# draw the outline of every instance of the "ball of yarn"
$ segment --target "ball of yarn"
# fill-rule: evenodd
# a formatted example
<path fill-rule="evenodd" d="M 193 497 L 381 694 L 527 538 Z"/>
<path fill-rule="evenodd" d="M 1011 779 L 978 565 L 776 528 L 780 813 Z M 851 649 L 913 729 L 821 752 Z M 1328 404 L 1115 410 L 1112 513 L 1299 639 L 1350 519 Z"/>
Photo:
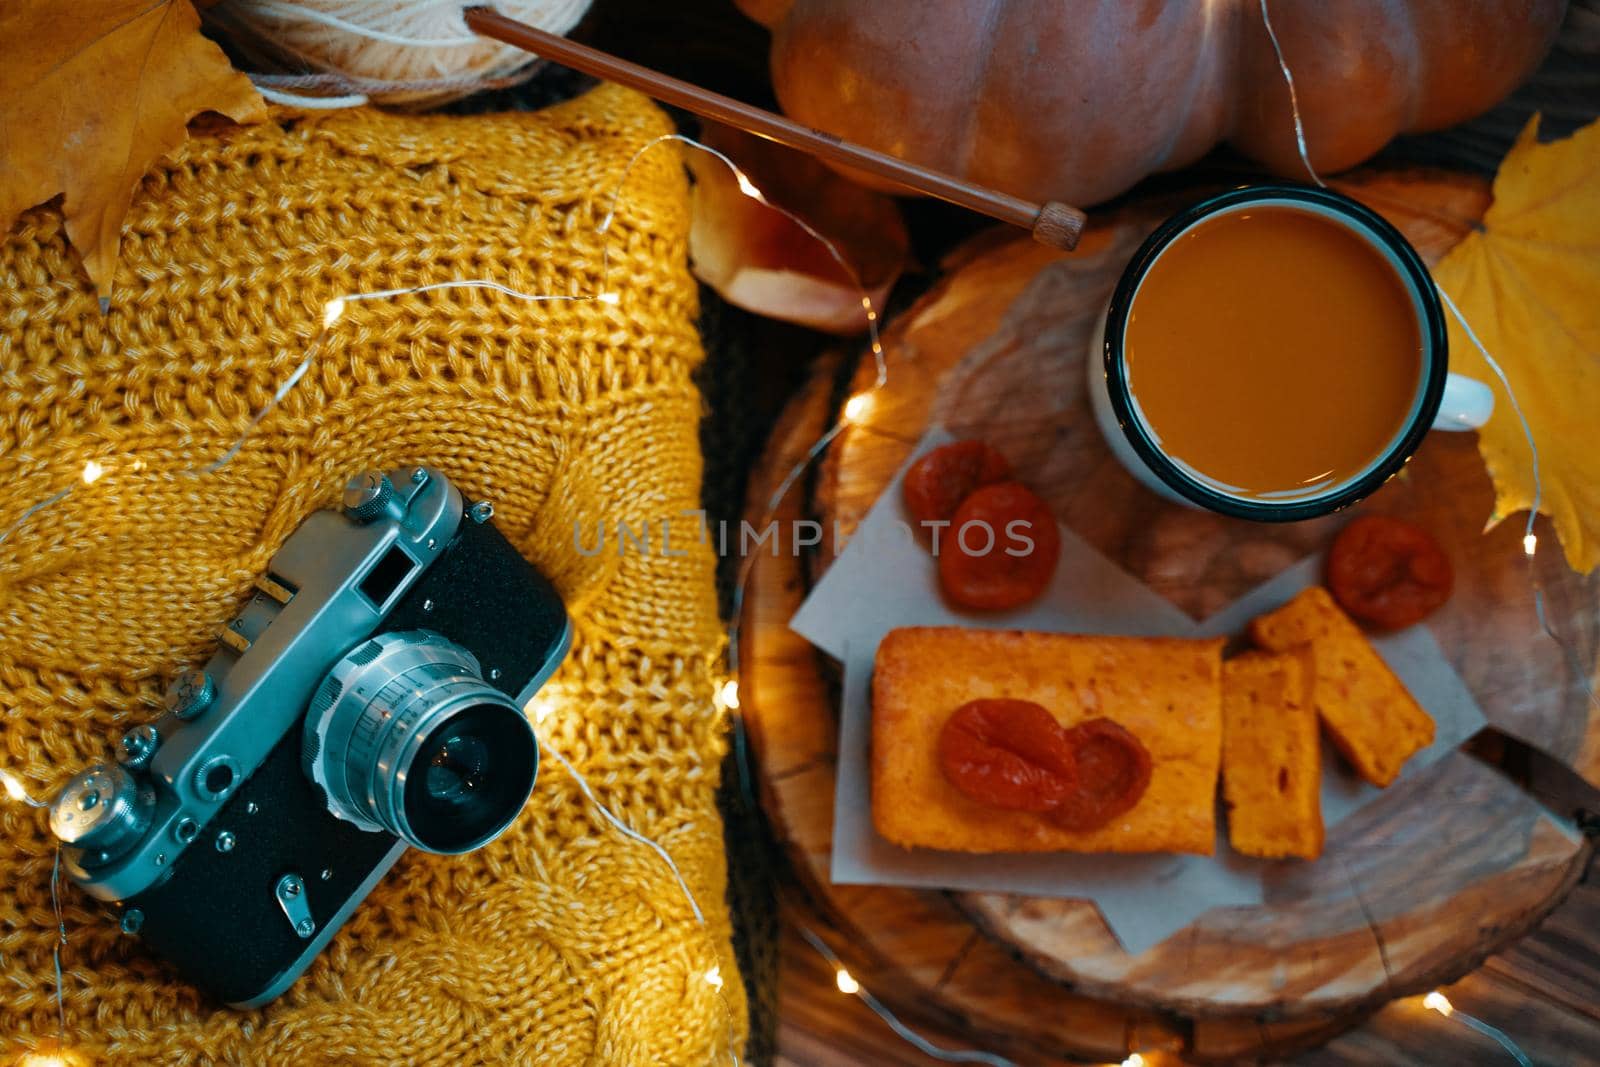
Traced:
<path fill-rule="evenodd" d="M 462 15 L 470 0 L 224 0 L 204 10 L 208 22 L 254 63 L 271 63 L 299 74 L 262 79 L 262 85 L 315 95 L 359 94 L 377 103 L 421 108 L 445 103 L 484 88 L 503 86 L 526 76 L 537 60 L 527 52 L 472 33 Z M 565 34 L 582 18 L 592 0 L 496 0 L 496 11 L 552 33 Z"/>

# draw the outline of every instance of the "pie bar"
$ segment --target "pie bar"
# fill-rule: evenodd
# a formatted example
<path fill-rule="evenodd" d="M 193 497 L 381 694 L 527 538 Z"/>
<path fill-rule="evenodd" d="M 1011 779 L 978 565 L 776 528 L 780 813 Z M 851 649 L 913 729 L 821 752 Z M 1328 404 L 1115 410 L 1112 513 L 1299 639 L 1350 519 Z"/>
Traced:
<path fill-rule="evenodd" d="M 1318 858 L 1324 845 L 1324 829 L 1320 806 L 1321 773 L 1318 723 L 1312 695 L 1314 666 L 1309 645 L 1286 653 L 1246 652 L 1223 663 L 1222 703 L 1224 724 L 1222 768 L 1224 798 L 1228 808 L 1228 835 L 1234 849 L 1243 854 L 1266 858 Z"/>
<path fill-rule="evenodd" d="M 1222 746 L 1221 639 L 1139 638 L 913 626 L 889 632 L 878 647 L 873 680 L 872 805 L 875 828 L 885 839 L 901 846 L 972 852 L 1179 852 L 1211 854 L 1215 840 L 1215 792 Z M 1026 700 L 1044 706 L 1066 729 L 1094 718 L 1107 718 L 1133 734 L 1149 753 L 1152 771 L 1147 789 L 1134 807 L 1093 831 L 1067 831 L 1039 813 L 1001 810 L 964 796 L 942 773 L 938 753 L 941 729 L 953 713 L 974 700 Z"/>
<path fill-rule="evenodd" d="M 1408 757 L 1432 743 L 1436 725 L 1380 657 L 1355 623 L 1340 609 L 1326 589 L 1319 586 L 1306 589 L 1282 608 L 1253 620 L 1249 629 L 1255 644 L 1268 651 L 1285 651 L 1309 641 L 1314 663 L 1313 693 L 1316 709 L 1332 741 L 1363 779 L 1383 787 L 1394 781 Z"/>

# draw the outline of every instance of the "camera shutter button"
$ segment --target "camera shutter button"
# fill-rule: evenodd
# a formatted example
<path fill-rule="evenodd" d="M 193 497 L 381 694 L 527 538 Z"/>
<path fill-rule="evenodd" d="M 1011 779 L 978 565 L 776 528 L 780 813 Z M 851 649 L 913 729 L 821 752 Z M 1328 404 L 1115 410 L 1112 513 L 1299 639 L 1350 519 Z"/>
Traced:
<path fill-rule="evenodd" d="M 371 522 L 388 512 L 395 497 L 394 487 L 387 476 L 377 471 L 367 471 L 355 476 L 347 483 L 343 496 L 343 509 L 347 517 L 355 523 L 364 524 Z"/>
<path fill-rule="evenodd" d="M 167 689 L 164 700 L 167 710 L 181 720 L 188 721 L 199 717 L 215 700 L 215 682 L 205 670 L 188 670 L 179 675 Z"/>

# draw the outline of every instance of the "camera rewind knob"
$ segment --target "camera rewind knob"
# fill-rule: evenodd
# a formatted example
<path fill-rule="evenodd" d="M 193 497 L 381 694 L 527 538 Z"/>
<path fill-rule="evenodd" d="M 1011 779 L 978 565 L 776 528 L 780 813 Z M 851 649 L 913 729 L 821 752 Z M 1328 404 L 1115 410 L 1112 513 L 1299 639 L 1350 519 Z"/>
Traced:
<path fill-rule="evenodd" d="M 343 496 L 343 509 L 347 517 L 354 522 L 363 525 L 373 521 L 391 510 L 391 506 L 396 494 L 392 483 L 385 474 L 375 471 L 367 471 L 353 477 L 347 484 Z"/>
<path fill-rule="evenodd" d="M 154 794 L 141 788 L 128 770 L 113 764 L 100 764 L 81 772 L 68 782 L 52 804 L 50 818 L 51 829 L 62 842 L 92 852 L 115 854 L 140 839 L 150 824 L 154 806 Z"/>

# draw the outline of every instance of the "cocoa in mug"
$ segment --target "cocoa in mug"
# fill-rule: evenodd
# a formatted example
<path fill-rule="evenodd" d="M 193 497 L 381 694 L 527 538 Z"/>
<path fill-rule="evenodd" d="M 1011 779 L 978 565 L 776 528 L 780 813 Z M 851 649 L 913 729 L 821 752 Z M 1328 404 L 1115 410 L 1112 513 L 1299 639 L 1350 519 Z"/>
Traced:
<path fill-rule="evenodd" d="M 1305 518 L 1341 508 L 1375 489 L 1405 462 L 1430 427 L 1468 429 L 1483 424 L 1492 409 L 1493 395 L 1484 385 L 1449 373 L 1442 311 L 1426 269 L 1404 238 L 1376 214 L 1335 192 L 1296 186 L 1257 186 L 1229 191 L 1168 220 L 1138 251 L 1115 292 L 1089 362 L 1091 400 L 1109 443 L 1131 472 L 1162 495 L 1229 514 L 1271 521 Z"/>

